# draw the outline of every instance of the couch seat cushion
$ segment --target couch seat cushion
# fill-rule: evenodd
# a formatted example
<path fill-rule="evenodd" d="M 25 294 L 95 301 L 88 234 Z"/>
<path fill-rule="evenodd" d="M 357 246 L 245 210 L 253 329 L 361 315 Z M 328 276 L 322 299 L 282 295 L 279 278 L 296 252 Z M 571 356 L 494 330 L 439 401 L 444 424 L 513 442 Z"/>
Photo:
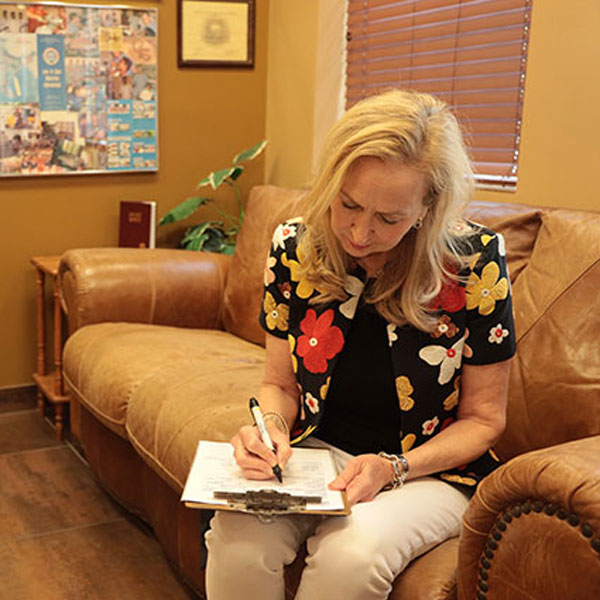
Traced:
<path fill-rule="evenodd" d="M 249 396 L 257 394 L 264 374 L 265 349 L 225 332 L 198 332 L 213 334 L 202 339 L 194 357 L 182 362 L 173 362 L 169 369 L 161 369 L 143 382 L 129 401 L 126 428 L 130 441 L 151 467 L 180 493 L 183 489 L 199 440 L 228 441 L 241 426 L 252 422 L 248 406 Z"/>
<path fill-rule="evenodd" d="M 220 330 L 198 330 L 132 323 L 103 323 L 86 326 L 74 333 L 67 342 L 64 353 L 65 377 L 74 394 L 102 423 L 121 436 L 129 439 L 144 459 L 177 490 L 184 484 L 199 439 L 228 440 L 241 425 L 249 422 L 248 397 L 258 392 L 264 369 L 265 349 Z"/>

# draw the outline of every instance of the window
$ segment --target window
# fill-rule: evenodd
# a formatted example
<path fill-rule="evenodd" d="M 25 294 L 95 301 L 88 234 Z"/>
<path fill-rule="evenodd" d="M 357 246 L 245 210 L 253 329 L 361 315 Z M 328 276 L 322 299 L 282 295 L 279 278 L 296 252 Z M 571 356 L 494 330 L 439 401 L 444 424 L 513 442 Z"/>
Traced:
<path fill-rule="evenodd" d="M 452 106 L 465 131 L 478 182 L 512 187 L 516 185 L 530 20 L 532 0 L 348 0 L 346 84 L 346 107 L 350 106 L 362 98 L 392 87 L 410 88 L 436 95 Z"/>

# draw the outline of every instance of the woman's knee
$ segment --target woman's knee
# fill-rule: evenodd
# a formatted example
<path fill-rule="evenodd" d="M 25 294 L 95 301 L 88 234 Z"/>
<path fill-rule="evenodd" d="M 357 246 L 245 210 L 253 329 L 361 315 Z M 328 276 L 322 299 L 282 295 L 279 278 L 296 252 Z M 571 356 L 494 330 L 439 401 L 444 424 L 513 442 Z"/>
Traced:
<path fill-rule="evenodd" d="M 308 540 L 309 555 L 306 560 L 307 568 L 314 571 L 315 576 L 326 586 L 328 582 L 339 587 L 341 582 L 343 587 L 356 592 L 362 588 L 370 592 L 363 597 L 371 597 L 370 594 L 377 590 L 382 592 L 389 589 L 394 579 L 394 571 L 390 563 L 387 559 L 387 550 L 382 547 L 380 539 L 363 534 L 344 541 L 336 540 L 336 536 L 324 536 L 321 540 L 313 538 Z"/>
<path fill-rule="evenodd" d="M 234 565 L 239 568 L 259 566 L 271 571 L 278 571 L 294 560 L 300 540 L 297 529 L 293 523 L 284 523 L 283 519 L 277 519 L 270 523 L 261 522 L 256 516 L 239 513 L 221 511 L 216 513 L 211 522 L 210 528 L 206 535 L 206 543 L 209 555 L 209 562 L 216 562 L 223 564 Z"/>

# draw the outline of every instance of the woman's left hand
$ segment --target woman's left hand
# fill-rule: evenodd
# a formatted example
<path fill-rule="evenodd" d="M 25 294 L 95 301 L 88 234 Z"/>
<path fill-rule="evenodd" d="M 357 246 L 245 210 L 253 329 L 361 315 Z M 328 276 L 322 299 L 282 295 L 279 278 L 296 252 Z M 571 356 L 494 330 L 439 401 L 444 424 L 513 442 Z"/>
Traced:
<path fill-rule="evenodd" d="M 352 458 L 348 462 L 344 470 L 328 485 L 331 490 L 346 490 L 348 502 L 351 506 L 359 502 L 371 501 L 383 487 L 392 481 L 393 475 L 393 467 L 389 461 L 374 454 L 364 454 Z"/>

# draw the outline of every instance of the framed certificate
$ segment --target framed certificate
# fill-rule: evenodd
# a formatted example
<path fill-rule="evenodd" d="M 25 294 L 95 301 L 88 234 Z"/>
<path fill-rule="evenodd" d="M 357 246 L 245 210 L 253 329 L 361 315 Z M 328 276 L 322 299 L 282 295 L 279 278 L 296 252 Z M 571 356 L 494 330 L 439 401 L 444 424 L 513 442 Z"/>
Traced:
<path fill-rule="evenodd" d="M 254 67 L 254 24 L 255 0 L 178 0 L 178 67 Z"/>

